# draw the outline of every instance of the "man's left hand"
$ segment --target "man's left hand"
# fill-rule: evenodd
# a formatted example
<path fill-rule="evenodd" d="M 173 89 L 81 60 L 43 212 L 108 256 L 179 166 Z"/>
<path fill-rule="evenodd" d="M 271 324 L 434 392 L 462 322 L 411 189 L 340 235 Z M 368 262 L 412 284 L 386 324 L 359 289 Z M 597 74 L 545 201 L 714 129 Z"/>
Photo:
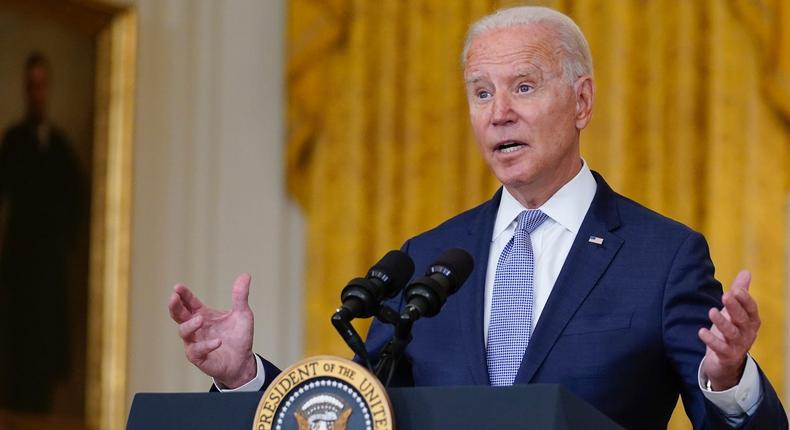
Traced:
<path fill-rule="evenodd" d="M 741 271 L 734 280 L 729 291 L 722 296 L 723 307 L 721 311 L 715 308 L 709 309 L 709 318 L 713 324 L 710 329 L 704 328 L 699 330 L 698 336 L 705 344 L 707 348 L 702 370 L 704 375 L 710 380 L 711 388 L 715 391 L 722 391 L 730 388 L 738 384 L 741 378 L 745 364 L 747 353 L 756 339 L 761 322 L 759 316 L 757 303 L 749 293 L 749 286 L 752 275 L 747 271 Z"/>

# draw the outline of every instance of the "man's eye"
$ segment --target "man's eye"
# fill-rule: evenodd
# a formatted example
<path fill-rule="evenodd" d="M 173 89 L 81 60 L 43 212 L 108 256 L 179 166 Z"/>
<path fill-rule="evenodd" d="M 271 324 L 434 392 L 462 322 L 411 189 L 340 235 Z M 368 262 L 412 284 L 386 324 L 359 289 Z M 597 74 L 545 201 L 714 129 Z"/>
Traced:
<path fill-rule="evenodd" d="M 527 84 L 521 84 L 517 87 L 517 91 L 521 93 L 525 93 L 530 91 L 531 89 L 532 91 L 532 86 L 531 86 Z"/>
<path fill-rule="evenodd" d="M 482 100 L 487 99 L 491 97 L 491 93 L 485 90 L 481 90 L 477 92 L 477 97 Z"/>

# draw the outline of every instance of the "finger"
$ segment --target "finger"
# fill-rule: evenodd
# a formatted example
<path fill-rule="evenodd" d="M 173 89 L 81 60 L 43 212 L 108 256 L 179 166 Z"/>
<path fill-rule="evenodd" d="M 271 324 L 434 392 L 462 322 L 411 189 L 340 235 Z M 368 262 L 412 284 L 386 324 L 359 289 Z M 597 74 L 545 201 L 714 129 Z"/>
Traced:
<path fill-rule="evenodd" d="M 183 284 L 177 284 L 174 288 L 174 290 L 180 297 L 183 303 L 190 312 L 195 312 L 204 306 L 202 302 Z"/>
<path fill-rule="evenodd" d="M 732 322 L 738 326 L 743 326 L 749 323 L 749 315 L 738 300 L 734 296 L 734 295 L 731 291 L 723 296 L 723 303 L 729 318 Z"/>
<path fill-rule="evenodd" d="M 722 356 L 729 356 L 731 352 L 730 346 L 723 340 L 717 337 L 709 330 L 705 328 L 701 328 L 698 333 L 698 337 L 704 342 L 706 346 L 716 353 Z"/>
<path fill-rule="evenodd" d="M 740 330 L 727 318 L 719 311 L 714 308 L 709 311 L 709 317 L 718 331 L 722 335 L 717 337 L 726 341 L 730 341 L 737 340 L 740 333 Z"/>
<path fill-rule="evenodd" d="M 203 324 L 204 320 L 199 314 L 193 318 L 179 325 L 178 329 L 180 337 L 186 341 L 188 341 Z"/>
<path fill-rule="evenodd" d="M 171 317 L 175 322 L 180 324 L 190 319 L 193 315 L 183 304 L 180 297 L 177 293 L 173 292 L 170 297 L 168 304 L 168 309 Z"/>
<path fill-rule="evenodd" d="M 204 360 L 209 353 L 217 349 L 221 344 L 221 340 L 217 338 L 214 339 L 206 340 L 189 344 L 186 348 L 186 355 L 189 360 L 193 362 L 200 362 Z"/>
<path fill-rule="evenodd" d="M 232 303 L 234 311 L 244 311 L 249 310 L 248 300 L 251 277 L 248 273 L 242 273 L 235 280 L 232 291 Z"/>
<path fill-rule="evenodd" d="M 723 316 L 728 319 L 732 319 L 731 318 L 727 309 L 725 308 L 727 307 L 722 307 L 720 310 Z M 722 297 L 722 305 L 727 299 L 728 301 L 727 296 L 731 294 L 730 292 L 726 292 L 728 293 L 724 293 Z"/>
<path fill-rule="evenodd" d="M 715 323 L 709 328 L 709 329 L 713 335 L 720 339 L 724 340 L 724 337 Z M 708 314 L 709 318 L 712 323 L 714 316 L 713 318 L 714 312 L 717 312 L 726 318 L 727 318 L 725 315 L 716 308 L 710 308 Z"/>
<path fill-rule="evenodd" d="M 736 276 L 731 285 L 730 289 L 731 291 L 737 289 L 742 288 L 748 290 L 750 285 L 751 279 L 751 273 L 746 270 L 741 270 Z"/>
<path fill-rule="evenodd" d="M 746 313 L 750 321 L 755 321 L 759 320 L 759 315 L 757 302 L 756 302 L 747 289 L 740 288 L 736 290 L 731 292 L 733 296 L 739 303 Z"/>

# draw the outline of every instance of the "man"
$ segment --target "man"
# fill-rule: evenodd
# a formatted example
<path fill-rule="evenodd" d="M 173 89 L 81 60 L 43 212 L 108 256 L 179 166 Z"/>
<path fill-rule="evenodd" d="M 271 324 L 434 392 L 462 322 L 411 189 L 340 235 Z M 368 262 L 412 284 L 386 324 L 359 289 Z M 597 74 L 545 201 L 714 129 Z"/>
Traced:
<path fill-rule="evenodd" d="M 50 412 L 56 383 L 65 381 L 71 366 L 70 357 L 82 340 L 70 337 L 70 323 L 80 312 L 71 315 L 70 303 L 81 303 L 79 283 L 74 282 L 75 273 L 84 273 L 87 269 L 87 256 L 79 245 L 80 234 L 87 225 L 87 183 L 70 143 L 63 133 L 50 122 L 47 110 L 50 93 L 50 64 L 42 54 L 34 53 L 28 57 L 24 70 L 26 105 L 25 118 L 5 132 L 0 145 L 0 344 L 13 347 L 14 354 L 0 354 L 0 407 L 20 411 L 41 413 Z M 35 313 L 22 304 L 37 303 Z"/>
<path fill-rule="evenodd" d="M 426 267 L 444 248 L 461 247 L 471 252 L 478 264 L 464 287 L 448 301 L 440 315 L 414 324 L 414 337 L 396 377 L 398 384 L 437 385 L 560 383 L 627 428 L 665 428 L 680 393 L 695 428 L 787 428 L 787 419 L 777 396 L 748 353 L 760 325 L 757 305 L 748 292 L 749 273 L 740 273 L 727 294 L 722 296 L 703 236 L 614 193 L 599 175 L 592 173 L 580 157 L 579 136 L 590 120 L 595 92 L 589 48 L 579 29 L 568 17 L 546 8 L 525 7 L 502 10 L 471 25 L 463 55 L 464 72 L 472 126 L 484 159 L 504 187 L 489 201 L 407 241 L 403 248 L 419 268 Z M 177 286 L 169 304 L 172 317 L 178 324 L 189 360 L 215 379 L 220 387 L 254 389 L 267 385 L 278 371 L 267 362 L 255 358 L 250 348 L 252 315 L 247 304 L 250 276 L 241 275 L 233 287 L 233 311 L 222 312 L 204 307 L 182 284 Z M 366 344 L 377 355 L 393 330 L 374 321 Z M 400 307 L 400 296 L 390 303 Z"/>

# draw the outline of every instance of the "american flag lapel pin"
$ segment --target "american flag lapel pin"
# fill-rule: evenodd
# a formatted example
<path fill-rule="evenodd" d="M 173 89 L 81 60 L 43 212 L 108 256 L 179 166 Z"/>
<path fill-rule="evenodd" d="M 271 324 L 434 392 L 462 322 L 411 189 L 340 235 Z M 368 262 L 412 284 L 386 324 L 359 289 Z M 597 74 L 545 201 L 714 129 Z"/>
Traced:
<path fill-rule="evenodd" d="M 604 241 L 604 239 L 600 237 L 594 236 L 590 236 L 588 240 L 591 243 L 598 245 L 602 245 Z"/>

